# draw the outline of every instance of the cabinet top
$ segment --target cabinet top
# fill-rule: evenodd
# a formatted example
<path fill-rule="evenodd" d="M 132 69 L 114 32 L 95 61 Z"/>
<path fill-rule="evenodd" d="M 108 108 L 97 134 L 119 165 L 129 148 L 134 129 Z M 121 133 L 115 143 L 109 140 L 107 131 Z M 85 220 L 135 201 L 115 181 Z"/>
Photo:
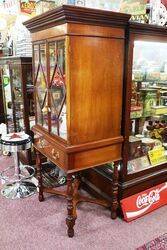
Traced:
<path fill-rule="evenodd" d="M 129 22 L 129 29 L 130 33 L 145 35 L 163 36 L 167 36 L 167 28 L 163 26 L 162 26 L 147 24 L 133 22 Z"/>
<path fill-rule="evenodd" d="M 67 23 L 76 23 L 93 25 L 100 26 L 108 26 L 125 27 L 130 19 L 131 15 L 114 12 L 105 10 L 94 9 L 90 8 L 80 7 L 69 5 L 62 5 L 62 6 L 54 9 L 50 11 L 46 12 L 27 21 L 23 23 L 32 33 L 38 31 L 55 26 Z"/>

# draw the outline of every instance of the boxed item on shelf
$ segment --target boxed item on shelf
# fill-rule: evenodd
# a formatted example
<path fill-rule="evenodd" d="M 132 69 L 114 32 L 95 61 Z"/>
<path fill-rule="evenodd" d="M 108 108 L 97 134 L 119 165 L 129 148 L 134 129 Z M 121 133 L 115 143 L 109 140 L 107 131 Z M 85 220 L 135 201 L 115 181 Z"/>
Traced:
<path fill-rule="evenodd" d="M 143 116 L 145 117 L 152 116 L 152 106 L 155 106 L 157 101 L 157 90 L 155 89 L 146 88 L 144 89 L 139 90 L 141 91 L 141 95 L 143 106 Z"/>
<path fill-rule="evenodd" d="M 142 107 L 138 106 L 132 106 L 131 108 L 131 112 L 130 117 L 131 119 L 140 118 L 142 115 Z"/>
<path fill-rule="evenodd" d="M 132 75 L 133 80 L 138 81 L 143 81 L 145 77 L 145 73 L 140 70 L 133 70 L 133 77 Z"/>
<path fill-rule="evenodd" d="M 151 80 L 159 80 L 160 78 L 160 72 L 156 71 L 158 72 L 148 72 L 146 76 L 146 78 L 148 81 Z"/>
<path fill-rule="evenodd" d="M 160 147 L 156 147 L 148 152 L 150 163 L 151 161 L 152 166 L 155 166 L 160 164 L 165 163 L 167 162 L 167 158 L 165 148 L 162 146 L 158 146 Z"/>
<path fill-rule="evenodd" d="M 160 81 L 167 81 L 167 73 L 166 72 L 162 72 L 161 74 L 160 72 Z"/>
<path fill-rule="evenodd" d="M 141 149 L 141 145 L 142 143 L 141 139 L 138 138 L 134 136 L 130 136 L 129 139 L 129 158 L 132 159 L 139 157 L 142 155 Z"/>
<path fill-rule="evenodd" d="M 126 170 L 128 170 L 128 174 L 132 174 L 133 173 L 138 172 L 151 167 L 149 160 L 147 156 L 148 155 L 144 156 L 133 159 L 129 161 L 128 162 L 128 167 L 127 165 L 128 169 Z"/>
<path fill-rule="evenodd" d="M 161 106 L 152 106 L 151 109 L 152 115 L 158 115 L 167 114 L 167 106 L 163 106 L 159 105 Z"/>

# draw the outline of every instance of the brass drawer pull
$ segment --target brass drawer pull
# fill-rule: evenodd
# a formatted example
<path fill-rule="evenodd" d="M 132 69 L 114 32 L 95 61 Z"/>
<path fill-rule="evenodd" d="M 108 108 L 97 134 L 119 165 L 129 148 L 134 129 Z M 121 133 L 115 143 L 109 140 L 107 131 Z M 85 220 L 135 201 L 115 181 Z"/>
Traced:
<path fill-rule="evenodd" d="M 45 144 L 45 143 L 44 139 L 40 139 L 39 142 L 41 148 L 44 148 Z"/>
<path fill-rule="evenodd" d="M 52 155 L 55 160 L 57 160 L 61 157 L 60 156 L 59 152 L 54 149 L 52 149 Z"/>

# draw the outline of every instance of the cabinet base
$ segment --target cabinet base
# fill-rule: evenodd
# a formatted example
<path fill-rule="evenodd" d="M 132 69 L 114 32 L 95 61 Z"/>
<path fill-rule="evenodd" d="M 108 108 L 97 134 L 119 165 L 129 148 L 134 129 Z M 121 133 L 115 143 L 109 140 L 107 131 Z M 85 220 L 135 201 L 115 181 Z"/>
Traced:
<path fill-rule="evenodd" d="M 98 167 L 84 171 L 83 186 L 85 189 L 89 191 L 94 195 L 98 197 L 102 197 L 106 199 L 111 200 L 112 194 L 111 190 L 112 180 L 112 171 L 108 172 L 108 171 L 107 167 L 103 166 L 102 167 Z M 167 174 L 165 174 L 163 170 L 148 174 L 147 175 L 132 179 L 133 180 L 123 181 L 119 180 L 118 187 L 119 187 L 118 198 L 119 202 L 122 199 L 130 196 L 143 191 L 159 184 L 167 181 Z"/>

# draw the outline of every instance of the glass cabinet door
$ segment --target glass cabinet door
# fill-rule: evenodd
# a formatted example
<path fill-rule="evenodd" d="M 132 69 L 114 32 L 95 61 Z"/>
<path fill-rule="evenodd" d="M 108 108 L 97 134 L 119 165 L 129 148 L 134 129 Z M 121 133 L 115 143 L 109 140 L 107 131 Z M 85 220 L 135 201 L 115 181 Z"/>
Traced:
<path fill-rule="evenodd" d="M 60 41 L 57 41 L 49 43 L 49 47 L 50 69 L 50 96 L 51 118 L 51 133 L 55 134 L 65 139 L 67 138 L 66 117 L 66 97 L 65 76 L 65 51 L 64 40 Z"/>
<path fill-rule="evenodd" d="M 128 173 L 133 173 L 163 164 L 167 162 L 167 44 L 164 43 L 141 41 L 135 41 L 134 44 L 133 59 L 132 82 L 131 109 L 131 134 L 129 140 L 129 150 Z"/>
<path fill-rule="evenodd" d="M 36 102 L 36 119 L 38 124 L 45 128 L 51 133 L 59 136 L 65 139 L 67 138 L 66 117 L 66 97 L 65 74 L 65 43 L 63 39 L 59 41 L 53 41 L 43 44 L 34 44 L 34 70 L 35 74 Z"/>

